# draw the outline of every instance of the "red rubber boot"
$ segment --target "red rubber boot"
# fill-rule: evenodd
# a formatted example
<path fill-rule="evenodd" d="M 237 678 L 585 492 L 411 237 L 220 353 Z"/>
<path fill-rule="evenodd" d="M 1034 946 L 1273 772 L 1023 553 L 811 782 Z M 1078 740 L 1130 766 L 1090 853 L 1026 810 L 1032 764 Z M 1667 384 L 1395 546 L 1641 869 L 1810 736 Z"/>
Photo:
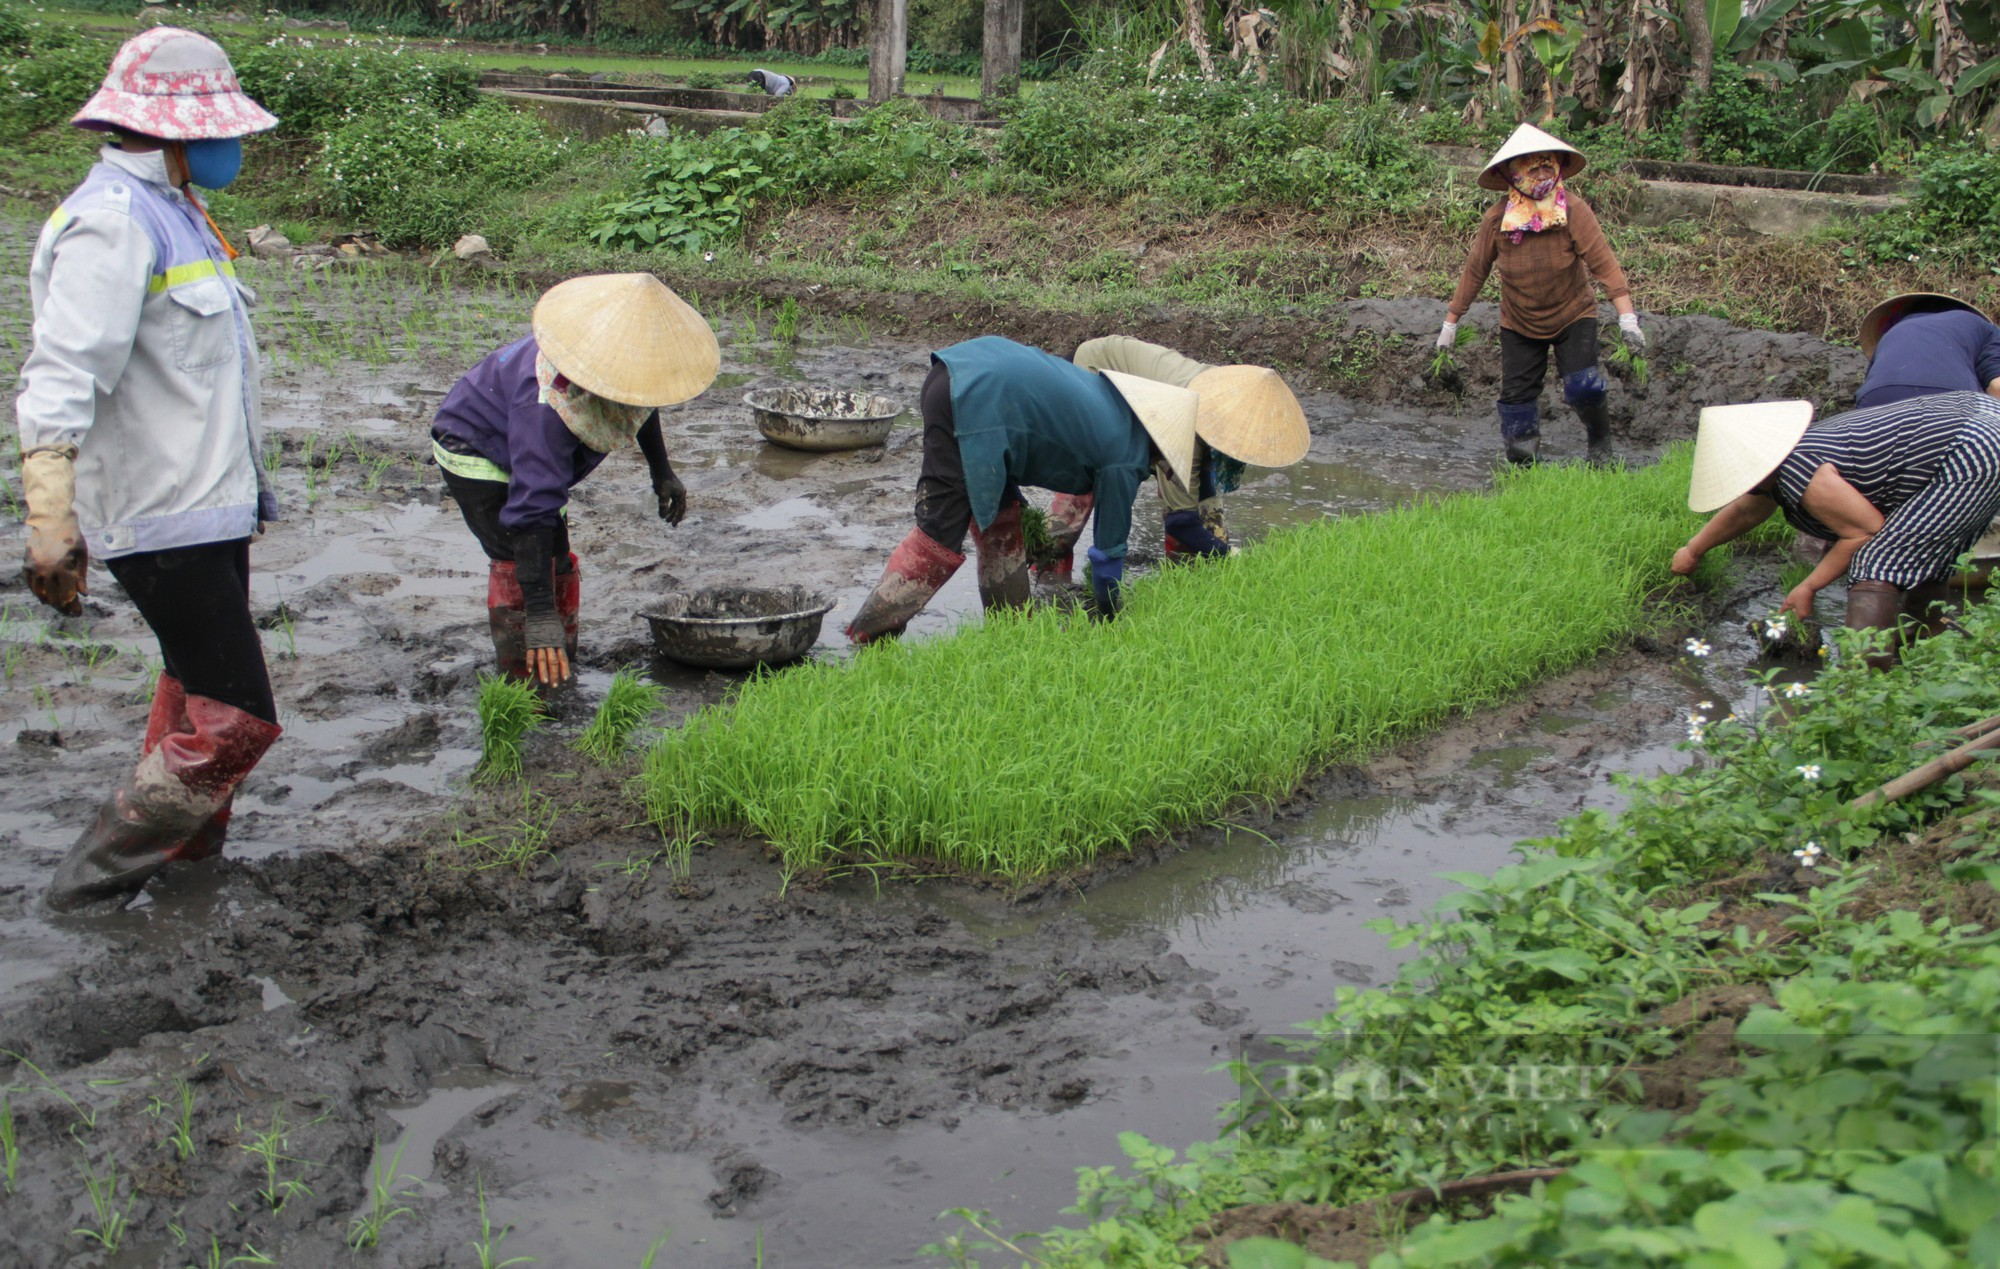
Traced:
<path fill-rule="evenodd" d="M 1025 607 L 1031 595 L 1031 582 L 1027 566 L 1022 524 L 1023 504 L 1016 503 L 1002 509 L 986 529 L 971 528 L 977 552 L 978 583 L 983 609 L 988 610 Z"/>
<path fill-rule="evenodd" d="M 947 548 L 914 527 L 892 553 L 882 576 L 845 632 L 855 645 L 863 645 L 885 635 L 900 635 L 907 625 L 964 562 L 964 555 Z"/>
<path fill-rule="evenodd" d="M 1035 566 L 1035 576 L 1048 583 L 1067 585 L 1072 581 L 1074 551 L 1094 506 L 1094 495 L 1057 494 L 1045 518 L 1047 531 L 1058 553 L 1050 562 Z"/>
<path fill-rule="evenodd" d="M 167 731 L 104 802 L 92 827 L 80 838 L 60 864 L 44 902 L 54 911 L 67 912 L 94 905 L 121 909 L 163 866 L 186 857 L 195 838 L 229 803 L 235 789 L 282 732 L 280 728 L 226 704 L 199 696 L 184 698 L 189 731 Z"/>
<path fill-rule="evenodd" d="M 514 563 L 510 561 L 490 561 L 487 603 L 490 631 L 495 650 L 497 671 L 509 679 L 524 681 L 529 678 L 526 657 L 525 632 L 525 598 L 520 587 Z"/>

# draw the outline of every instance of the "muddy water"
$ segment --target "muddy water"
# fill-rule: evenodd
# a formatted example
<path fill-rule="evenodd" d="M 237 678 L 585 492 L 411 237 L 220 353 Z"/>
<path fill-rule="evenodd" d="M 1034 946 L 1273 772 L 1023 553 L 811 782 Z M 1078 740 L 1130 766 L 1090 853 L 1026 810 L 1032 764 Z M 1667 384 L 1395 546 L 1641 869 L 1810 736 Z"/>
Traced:
<path fill-rule="evenodd" d="M 532 751 L 539 793 L 557 807 L 556 860 L 480 871 L 466 840 L 519 833 L 520 795 L 469 787 L 475 674 L 485 664 L 484 561 L 426 465 L 428 414 L 468 358 L 326 343 L 337 324 L 432 330 L 422 347 L 484 350 L 522 328 L 527 297 L 486 289 L 436 294 L 381 273 L 315 279 L 259 268 L 272 362 L 267 410 L 277 482 L 292 510 L 256 547 L 254 591 L 287 735 L 243 789 L 228 862 L 176 870 L 132 912 L 107 921 L 50 923 L 33 908 L 40 885 L 136 747 L 155 661 L 145 630 L 100 570 L 84 618 L 47 620 L 13 578 L 0 581 L 0 845 L 0 1048 L 27 1055 L 58 1090 L 15 1068 L 20 1183 L 0 1200 L 0 1260 L 32 1266 L 91 1262 L 71 1230 L 94 1221 L 81 1169 L 115 1170 L 133 1231 L 113 1265 L 181 1264 L 254 1246 L 286 1265 L 353 1264 L 341 1235 L 393 1158 L 409 1194 L 373 1256 L 384 1265 L 461 1264 L 480 1229 L 480 1190 L 505 1251 L 557 1266 L 633 1265 L 662 1234 L 671 1265 L 864 1266 L 913 1263 L 946 1207 L 989 1207 L 1007 1228 L 1047 1226 L 1073 1197 L 1073 1168 L 1115 1161 L 1122 1129 L 1176 1144 L 1209 1136 L 1229 1087 L 1208 1069 L 1244 1037 L 1319 1015 L 1339 985 L 1383 982 L 1394 963 L 1365 921 L 1416 914 L 1446 891 L 1438 872 L 1488 869 L 1579 806 L 1616 804 L 1610 773 L 1671 767 L 1686 708 L 1702 698 L 1741 706 L 1745 640 L 1724 633 L 1708 666 L 1629 651 L 1359 770 L 1336 772 L 1269 818 L 1189 836 L 1087 889 L 1014 905 L 960 886 L 873 887 L 858 877 L 787 891 L 755 842 L 716 841 L 674 882 L 615 775 L 589 772 L 553 740 Z M 571 530 L 585 572 L 584 697 L 556 727 L 566 737 L 614 669 L 650 659 L 637 611 L 670 588 L 806 582 L 839 600 L 819 640 L 824 656 L 908 525 L 919 435 L 907 417 L 882 450 L 807 456 L 761 443 L 738 396 L 756 385 L 808 381 L 914 399 L 928 350 L 856 329 L 785 351 L 747 330 L 725 317 L 725 380 L 666 421 L 691 513 L 673 530 L 656 520 L 638 457 L 617 455 L 576 493 Z M 1494 428 L 1483 410 L 1429 414 L 1308 393 L 1312 455 L 1288 472 L 1255 472 L 1229 508 L 1239 541 L 1305 517 L 1363 512 L 1489 480 Z M 0 232 L 0 330 L 25 332 L 24 226 Z M 720 698 L 736 679 L 652 662 L 676 718 Z M 919 638 L 977 618 L 973 577 L 965 569 L 912 628 Z M 1754 573 L 1727 600 L 1731 626 L 1771 589 Z M 179 1080 L 189 1090 L 191 1154 L 171 1146 Z M 1144 498 L 1135 536 L 1143 560 L 1159 537 L 1158 502 Z M 1557 420 L 1548 445 L 1560 455 L 1582 446 Z"/>

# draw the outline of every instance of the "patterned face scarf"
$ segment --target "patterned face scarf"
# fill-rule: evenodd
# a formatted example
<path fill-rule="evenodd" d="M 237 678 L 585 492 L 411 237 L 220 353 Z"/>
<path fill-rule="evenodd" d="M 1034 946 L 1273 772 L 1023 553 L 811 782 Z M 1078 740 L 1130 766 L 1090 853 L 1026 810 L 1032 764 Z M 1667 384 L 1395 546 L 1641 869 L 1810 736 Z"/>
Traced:
<path fill-rule="evenodd" d="M 540 402 L 551 407 L 571 433 L 592 450 L 607 454 L 632 441 L 647 417 L 653 413 L 653 407 L 624 405 L 605 400 L 569 382 L 544 355 L 538 355 L 536 365 Z"/>
<path fill-rule="evenodd" d="M 1566 225 L 1566 195 L 1560 173 L 1562 165 L 1558 156 L 1536 154 L 1519 156 L 1509 161 L 1507 172 L 1509 188 L 1500 228 L 1518 246 L 1528 234 Z M 1556 175 L 1533 180 L 1528 173 L 1538 163 L 1552 158 Z"/>

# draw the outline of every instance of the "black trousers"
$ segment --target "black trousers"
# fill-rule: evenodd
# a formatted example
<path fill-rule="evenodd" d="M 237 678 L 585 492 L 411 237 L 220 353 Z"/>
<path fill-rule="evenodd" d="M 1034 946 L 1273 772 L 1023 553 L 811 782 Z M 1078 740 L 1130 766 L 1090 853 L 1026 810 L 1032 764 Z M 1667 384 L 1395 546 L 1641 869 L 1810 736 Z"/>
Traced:
<path fill-rule="evenodd" d="M 469 478 L 439 469 L 445 484 L 482 549 L 490 560 L 512 562 L 515 558 L 515 533 L 502 527 L 499 517 L 508 497 L 509 486 L 504 482 Z M 571 551 L 566 520 L 559 519 L 552 532 L 551 555 L 557 571 L 566 572 Z"/>
<path fill-rule="evenodd" d="M 938 361 L 932 367 L 920 393 L 920 413 L 924 423 L 923 450 L 915 509 L 916 523 L 926 536 L 953 552 L 962 552 L 972 513 L 962 460 L 956 435 L 948 368 Z M 1010 481 L 1001 495 L 1000 509 L 1023 501 L 1019 486 Z"/>
<path fill-rule="evenodd" d="M 105 563 L 157 637 L 166 673 L 179 681 L 187 693 L 214 699 L 274 724 L 277 717 L 261 640 L 249 608 L 249 542 L 247 538 L 113 558 Z"/>
<path fill-rule="evenodd" d="M 1559 376 L 1565 378 L 1598 363 L 1598 319 L 1588 316 L 1572 323 L 1551 340 L 1533 339 L 1503 327 L 1500 333 L 1502 380 L 1499 401 L 1504 404 L 1529 404 L 1538 402 L 1545 378 L 1550 351 L 1554 352 Z"/>

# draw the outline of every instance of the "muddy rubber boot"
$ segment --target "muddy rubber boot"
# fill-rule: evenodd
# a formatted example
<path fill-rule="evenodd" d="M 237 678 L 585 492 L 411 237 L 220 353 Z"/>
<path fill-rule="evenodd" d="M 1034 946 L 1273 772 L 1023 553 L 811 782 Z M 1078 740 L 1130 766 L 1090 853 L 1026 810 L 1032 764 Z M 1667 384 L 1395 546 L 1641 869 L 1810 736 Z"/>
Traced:
<path fill-rule="evenodd" d="M 157 680 L 142 750 L 142 757 L 152 752 L 167 735 L 190 731 L 184 686 L 177 680 L 162 671 Z M 171 856 L 173 861 L 195 861 L 213 857 L 222 853 L 232 808 L 228 801 Z"/>
<path fill-rule="evenodd" d="M 566 653 L 573 665 L 577 657 L 580 619 L 580 566 L 576 554 L 570 553 L 567 558 L 567 572 L 557 571 L 553 578 L 556 608 L 563 624 Z"/>
<path fill-rule="evenodd" d="M 55 912 L 72 912 L 87 907 L 122 908 L 163 866 L 187 857 L 199 834 L 229 805 L 235 789 L 282 732 L 280 727 L 205 696 L 186 697 L 188 731 L 167 733 L 122 781 L 100 808 L 95 824 L 74 844 L 59 866 L 44 903 Z"/>
<path fill-rule="evenodd" d="M 978 586 L 984 611 L 1025 607 L 1031 597 L 1031 582 L 1027 567 L 1022 525 L 1023 504 L 1016 503 L 1001 510 L 986 529 L 972 528 L 971 533 L 976 547 Z"/>
<path fill-rule="evenodd" d="M 1034 566 L 1035 576 L 1046 583 L 1067 586 L 1073 582 L 1074 551 L 1094 506 L 1094 495 L 1056 494 L 1045 517 L 1046 530 L 1058 554 L 1048 563 Z"/>
<path fill-rule="evenodd" d="M 1854 630 L 1880 630 L 1888 633 L 1889 639 L 1885 648 L 1866 657 L 1866 662 L 1872 669 L 1885 670 L 1896 664 L 1898 656 L 1898 625 L 1903 614 L 1904 591 L 1887 582 L 1867 580 L 1851 583 L 1848 589 L 1846 625 Z"/>
<path fill-rule="evenodd" d="M 845 632 L 852 643 L 862 645 L 886 635 L 898 635 L 964 562 L 965 556 L 941 545 L 917 527 L 895 548 L 880 579 Z"/>
<path fill-rule="evenodd" d="M 519 682 L 530 678 L 527 666 L 525 634 L 525 598 L 520 587 L 514 563 L 510 561 L 490 561 L 487 604 L 491 637 L 495 651 L 495 667 L 501 675 Z"/>
<path fill-rule="evenodd" d="M 1603 468 L 1613 466 L 1616 460 L 1610 440 L 1610 423 L 1608 405 L 1601 400 L 1593 405 L 1578 405 L 1574 407 L 1585 427 L 1587 442 L 1586 463 L 1593 467 Z"/>
<path fill-rule="evenodd" d="M 1510 463 L 1523 466 L 1532 465 L 1538 461 L 1539 439 L 1539 408 L 1537 403 L 1501 403 L 1496 404 L 1507 459 Z"/>

